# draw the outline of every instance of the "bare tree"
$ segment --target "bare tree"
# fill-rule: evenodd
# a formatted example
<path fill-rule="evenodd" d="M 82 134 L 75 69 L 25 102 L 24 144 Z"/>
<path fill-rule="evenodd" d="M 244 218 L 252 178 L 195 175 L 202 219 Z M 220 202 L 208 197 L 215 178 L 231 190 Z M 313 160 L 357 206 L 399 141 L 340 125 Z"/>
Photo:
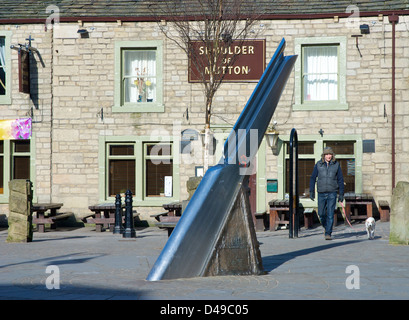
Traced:
<path fill-rule="evenodd" d="M 157 19 L 159 27 L 165 36 L 176 43 L 186 54 L 190 62 L 190 72 L 194 72 L 196 77 L 202 85 L 205 97 L 205 144 L 204 169 L 207 170 L 209 163 L 210 146 L 211 140 L 210 127 L 212 114 L 213 100 L 228 71 L 235 64 L 240 52 L 231 52 L 229 48 L 233 41 L 239 46 L 251 35 L 252 39 L 257 36 L 253 27 L 260 13 L 254 0 L 172 0 L 170 1 L 151 1 L 150 7 L 153 14 Z"/>

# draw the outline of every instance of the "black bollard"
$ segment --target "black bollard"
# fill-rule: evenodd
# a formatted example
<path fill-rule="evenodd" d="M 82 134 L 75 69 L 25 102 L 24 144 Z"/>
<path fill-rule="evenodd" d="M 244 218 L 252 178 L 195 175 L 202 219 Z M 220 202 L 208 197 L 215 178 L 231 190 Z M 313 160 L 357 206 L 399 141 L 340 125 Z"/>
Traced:
<path fill-rule="evenodd" d="M 132 203 L 132 192 L 128 189 L 125 194 L 125 229 L 123 233 L 123 237 L 126 238 L 134 238 L 136 237 L 133 220 Z"/>
<path fill-rule="evenodd" d="M 289 238 L 298 238 L 299 222 L 298 209 L 299 211 L 299 203 L 298 180 L 298 137 L 297 132 L 295 128 L 293 128 L 290 135 L 290 149 L 289 172 L 290 187 L 289 196 Z"/>
<path fill-rule="evenodd" d="M 114 226 L 113 234 L 121 234 L 125 231 L 124 230 L 122 222 L 122 207 L 121 198 L 120 194 L 117 194 L 115 200 L 115 228 Z"/>

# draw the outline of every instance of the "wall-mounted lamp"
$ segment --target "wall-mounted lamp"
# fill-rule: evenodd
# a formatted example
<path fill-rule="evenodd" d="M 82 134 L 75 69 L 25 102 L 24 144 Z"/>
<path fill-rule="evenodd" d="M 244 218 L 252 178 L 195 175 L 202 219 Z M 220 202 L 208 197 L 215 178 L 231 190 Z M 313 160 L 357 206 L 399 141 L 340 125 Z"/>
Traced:
<path fill-rule="evenodd" d="M 359 47 L 358 38 L 363 36 L 361 35 L 351 35 L 351 37 L 355 37 L 356 41 L 356 47 L 358 51 L 361 58 L 362 58 L 362 55 Z"/>
<path fill-rule="evenodd" d="M 279 132 L 274 129 L 273 129 L 266 132 L 265 135 L 268 146 L 271 148 L 274 155 L 278 155 L 279 147 L 278 149 Z"/>
<path fill-rule="evenodd" d="M 359 46 L 358 39 L 360 36 L 361 38 L 363 34 L 369 34 L 370 32 L 369 25 L 365 24 L 361 24 L 360 27 L 361 34 L 357 35 L 351 35 L 351 37 L 355 37 L 356 41 L 356 47 L 358 51 L 361 58 L 362 58 L 362 55 Z"/>
<path fill-rule="evenodd" d="M 365 24 L 360 25 L 360 28 L 361 34 L 369 34 L 370 32 L 369 25 Z"/>
<path fill-rule="evenodd" d="M 89 34 L 87 29 L 78 29 L 77 33 L 80 34 L 81 38 L 89 38 Z"/>

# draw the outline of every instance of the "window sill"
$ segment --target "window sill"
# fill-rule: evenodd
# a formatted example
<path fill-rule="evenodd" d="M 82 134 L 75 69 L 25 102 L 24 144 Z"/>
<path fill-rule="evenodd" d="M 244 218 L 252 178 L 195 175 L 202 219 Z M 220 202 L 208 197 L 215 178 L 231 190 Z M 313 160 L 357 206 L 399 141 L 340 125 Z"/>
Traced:
<path fill-rule="evenodd" d="M 152 103 L 146 102 L 148 103 L 141 103 L 129 104 L 121 106 L 114 105 L 112 108 L 112 112 L 117 112 L 119 113 L 124 112 L 132 113 L 153 112 L 164 112 L 164 105 L 159 103 Z"/>
<path fill-rule="evenodd" d="M 0 105 L 10 105 L 11 103 L 11 98 L 8 96 L 0 96 Z"/>
<path fill-rule="evenodd" d="M 301 104 L 293 104 L 292 109 L 293 107 L 293 111 L 337 111 L 348 110 L 349 108 L 348 104 L 346 103 L 333 102 L 327 101 L 323 101 L 325 102 L 319 101 L 321 102 L 312 102 Z"/>
<path fill-rule="evenodd" d="M 1 194 L 0 197 L 0 204 L 9 204 L 9 195 Z M 37 196 L 33 196 L 32 203 L 37 203 L 38 199 L 37 201 Z"/>

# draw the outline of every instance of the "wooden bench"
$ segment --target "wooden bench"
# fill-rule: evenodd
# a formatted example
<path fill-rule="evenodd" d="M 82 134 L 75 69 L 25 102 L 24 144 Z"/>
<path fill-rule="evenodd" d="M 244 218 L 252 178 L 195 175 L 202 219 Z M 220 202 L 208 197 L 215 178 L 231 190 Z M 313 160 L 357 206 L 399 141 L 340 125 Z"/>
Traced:
<path fill-rule="evenodd" d="M 169 237 L 174 228 L 178 222 L 180 218 L 180 216 L 162 216 L 160 222 L 157 223 L 156 226 L 162 229 L 167 229 Z"/>
<path fill-rule="evenodd" d="M 380 215 L 380 219 L 382 222 L 386 222 L 390 220 L 390 207 L 388 201 L 383 200 L 379 200 L 378 203 L 378 207 Z"/>
<path fill-rule="evenodd" d="M 152 217 L 159 222 L 161 221 L 162 217 L 167 216 L 168 216 L 169 212 L 168 214 L 168 210 L 167 212 L 163 212 L 155 214 L 150 215 L 150 217 Z"/>
<path fill-rule="evenodd" d="M 313 228 L 313 220 L 314 208 L 305 208 L 303 212 L 304 220 L 304 226 L 306 229 L 310 229 Z"/>
<path fill-rule="evenodd" d="M 267 213 L 263 211 L 264 212 L 257 212 L 254 214 L 255 230 L 258 231 L 264 231 L 265 229 L 265 227 L 268 222 L 266 224 L 266 219 L 268 219 L 267 214 Z"/>
<path fill-rule="evenodd" d="M 372 195 L 368 194 L 345 193 L 344 197 L 345 201 L 345 213 L 348 220 L 355 219 L 355 220 L 360 219 L 365 220 L 368 218 L 373 216 L 373 207 L 372 205 L 373 199 Z M 366 214 L 362 215 L 358 215 L 358 206 L 364 206 Z M 354 207 L 354 215 L 351 211 L 351 207 Z"/>
<path fill-rule="evenodd" d="M 56 227 L 55 221 L 59 220 L 66 219 L 74 215 L 72 212 L 62 213 L 56 212 L 64 205 L 61 203 L 38 203 L 32 205 L 33 219 L 33 224 L 37 225 L 38 232 L 45 233 L 45 224 L 50 224 L 51 229 L 55 229 Z M 50 211 L 48 215 L 46 215 L 46 211 Z"/>
<path fill-rule="evenodd" d="M 177 223 L 178 222 L 160 222 L 156 224 L 157 227 L 167 229 L 168 234 L 168 238 L 170 236 L 174 228 L 176 227 Z"/>

